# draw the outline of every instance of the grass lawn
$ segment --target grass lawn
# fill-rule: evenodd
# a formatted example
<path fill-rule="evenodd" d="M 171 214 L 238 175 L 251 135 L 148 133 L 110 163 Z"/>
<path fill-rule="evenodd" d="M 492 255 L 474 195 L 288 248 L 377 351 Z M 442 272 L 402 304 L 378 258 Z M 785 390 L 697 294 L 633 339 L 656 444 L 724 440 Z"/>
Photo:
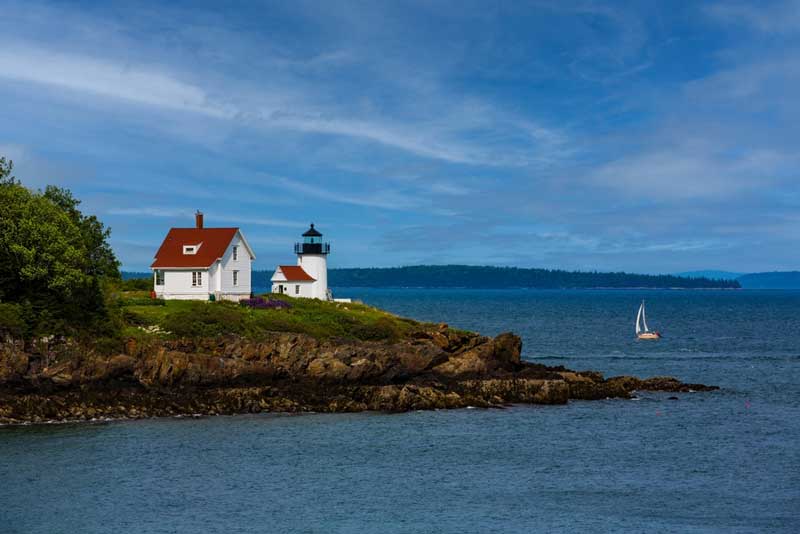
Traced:
<path fill-rule="evenodd" d="M 278 309 L 255 309 L 228 302 L 172 301 L 147 303 L 136 292 L 125 292 L 120 299 L 128 333 L 143 331 L 138 326 L 156 326 L 176 337 L 213 337 L 228 334 L 239 334 L 256 340 L 270 332 L 291 332 L 304 333 L 320 339 L 347 338 L 366 340 L 396 340 L 405 337 L 410 333 L 431 326 L 413 320 L 402 318 L 381 310 L 361 304 L 328 302 L 311 299 L 298 299 L 276 294 L 263 295 L 264 299 L 281 300 L 289 303 L 290 308 Z"/>

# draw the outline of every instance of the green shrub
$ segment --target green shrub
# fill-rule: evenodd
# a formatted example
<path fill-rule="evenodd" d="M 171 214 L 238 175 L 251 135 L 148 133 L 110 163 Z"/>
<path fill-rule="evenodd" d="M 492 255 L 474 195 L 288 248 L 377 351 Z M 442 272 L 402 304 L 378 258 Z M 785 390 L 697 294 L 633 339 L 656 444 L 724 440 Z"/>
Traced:
<path fill-rule="evenodd" d="M 138 313 L 134 310 L 123 308 L 122 311 L 122 319 L 126 325 L 137 326 L 148 326 L 155 323 L 147 317 L 142 314 Z"/>
<path fill-rule="evenodd" d="M 22 316 L 22 309 L 20 305 L 9 303 L 0 303 L 0 339 L 5 337 L 18 338 L 24 334 L 25 327 L 25 323 Z"/>
<path fill-rule="evenodd" d="M 147 297 L 135 297 L 133 298 L 124 298 L 120 299 L 120 305 L 125 306 L 166 306 L 166 300 L 158 298 L 154 299 Z"/>
<path fill-rule="evenodd" d="M 94 340 L 92 344 L 96 353 L 103 355 L 119 354 L 123 352 L 124 343 L 121 337 L 101 337 Z"/>
<path fill-rule="evenodd" d="M 147 278 L 134 278 L 120 281 L 118 284 L 119 289 L 123 291 L 149 291 L 153 289 L 153 279 L 149 277 Z"/>
<path fill-rule="evenodd" d="M 227 334 L 242 334 L 245 330 L 245 312 L 235 304 L 224 302 L 207 303 L 201 302 L 193 302 L 187 306 L 177 310 L 168 312 L 161 324 L 163 329 L 179 337 L 201 338 L 208 337 L 216 337 Z"/>
<path fill-rule="evenodd" d="M 388 341 L 395 340 L 399 337 L 399 333 L 393 321 L 386 317 L 381 317 L 371 324 L 366 324 L 353 328 L 352 334 L 359 339 L 370 341 Z"/>
<path fill-rule="evenodd" d="M 267 332 L 279 332 L 308 333 L 308 329 L 297 321 L 288 316 L 280 316 L 276 314 L 257 313 L 252 316 L 247 333 L 252 337 L 257 337 L 261 336 Z"/>

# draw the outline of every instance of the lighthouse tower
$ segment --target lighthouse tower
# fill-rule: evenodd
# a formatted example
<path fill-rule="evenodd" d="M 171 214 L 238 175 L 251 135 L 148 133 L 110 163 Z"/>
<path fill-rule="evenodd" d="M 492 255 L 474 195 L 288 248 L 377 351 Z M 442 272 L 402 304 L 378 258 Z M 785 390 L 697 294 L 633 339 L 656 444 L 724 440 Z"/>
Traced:
<path fill-rule="evenodd" d="M 297 265 L 315 280 L 311 288 L 311 297 L 324 300 L 330 300 L 327 279 L 327 256 L 330 252 L 330 244 L 322 242 L 322 234 L 315 228 L 312 222 L 310 227 L 306 232 L 302 234 L 303 240 L 301 243 L 295 243 L 295 252 L 298 256 Z"/>

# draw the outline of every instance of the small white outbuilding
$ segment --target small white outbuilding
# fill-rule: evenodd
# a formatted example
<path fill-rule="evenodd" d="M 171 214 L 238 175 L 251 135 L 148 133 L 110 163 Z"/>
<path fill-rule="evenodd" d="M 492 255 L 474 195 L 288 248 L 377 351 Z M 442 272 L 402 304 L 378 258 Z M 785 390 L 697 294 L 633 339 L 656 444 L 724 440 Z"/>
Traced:
<path fill-rule="evenodd" d="M 216 299 L 239 300 L 251 296 L 251 268 L 255 255 L 239 228 L 204 228 L 203 214 L 197 211 L 194 228 L 171 228 L 157 252 L 151 267 L 153 272 L 154 290 L 157 297 L 166 299 L 207 300 L 213 295 Z"/>

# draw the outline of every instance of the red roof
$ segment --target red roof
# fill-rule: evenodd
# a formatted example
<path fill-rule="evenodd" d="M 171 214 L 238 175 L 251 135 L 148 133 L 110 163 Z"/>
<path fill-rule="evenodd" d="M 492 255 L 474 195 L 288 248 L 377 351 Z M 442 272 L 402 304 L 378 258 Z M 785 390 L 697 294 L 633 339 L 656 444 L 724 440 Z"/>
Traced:
<path fill-rule="evenodd" d="M 222 257 L 237 232 L 239 228 L 171 228 L 156 254 L 155 260 L 150 268 L 187 268 L 191 267 L 208 268 L 218 259 Z M 183 254 L 184 245 L 201 245 L 195 254 Z"/>
<path fill-rule="evenodd" d="M 286 266 L 282 265 L 278 267 L 284 275 L 288 281 L 315 281 L 315 279 L 308 274 L 302 267 L 298 266 Z"/>

